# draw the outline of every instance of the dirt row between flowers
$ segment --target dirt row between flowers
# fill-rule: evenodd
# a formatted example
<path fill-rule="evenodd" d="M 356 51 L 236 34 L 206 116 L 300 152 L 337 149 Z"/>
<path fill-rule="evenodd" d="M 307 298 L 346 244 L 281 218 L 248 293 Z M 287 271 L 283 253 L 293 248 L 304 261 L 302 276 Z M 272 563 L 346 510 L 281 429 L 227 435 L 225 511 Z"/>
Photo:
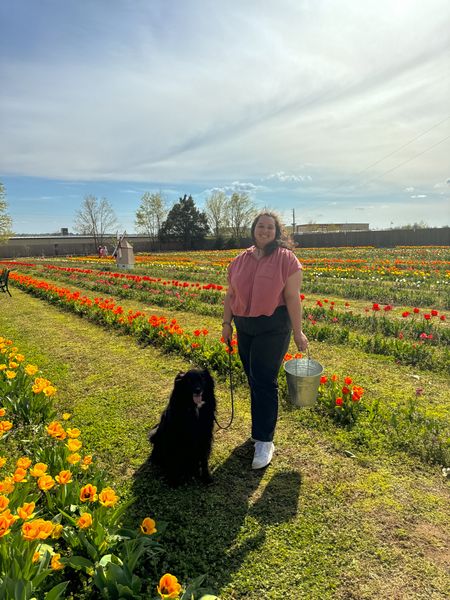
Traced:
<path fill-rule="evenodd" d="M 176 372 L 189 366 L 182 358 L 138 346 L 133 339 L 103 329 L 14 289 L 12 298 L 0 298 L 0 335 L 12 338 L 29 360 L 35 362 L 58 387 L 57 406 L 74 413 L 74 423 L 82 429 L 85 444 L 99 455 L 124 494 L 137 496 L 136 508 L 129 518 L 137 520 L 146 513 L 169 523 L 164 541 L 166 569 L 183 579 L 208 572 L 208 585 L 216 589 L 224 600 L 297 597 L 320 598 L 446 598 L 450 590 L 446 569 L 449 565 L 448 487 L 437 468 L 427 467 L 404 456 L 366 455 L 357 453 L 354 459 L 345 454 L 347 440 L 335 426 L 322 431 L 305 425 L 304 413 L 282 406 L 276 442 L 278 448 L 273 465 L 263 473 L 250 472 L 251 449 L 247 442 L 250 421 L 246 389 L 237 389 L 237 415 L 231 430 L 218 432 L 211 460 L 216 483 L 210 488 L 186 487 L 173 492 L 154 476 L 145 465 L 149 449 L 146 434 L 166 402 Z M 314 344 L 314 354 L 331 372 L 349 373 L 373 394 L 401 396 L 403 389 L 425 384 L 428 393 L 444 401 L 444 393 L 449 391 L 448 381 L 420 373 L 363 353 L 323 344 Z M 218 382 L 219 417 L 226 421 L 229 405 L 227 385 Z M 182 325 L 195 315 L 168 312 L 154 306 L 153 313 L 176 317 Z M 217 320 L 198 317 L 196 325 L 218 332 Z"/>

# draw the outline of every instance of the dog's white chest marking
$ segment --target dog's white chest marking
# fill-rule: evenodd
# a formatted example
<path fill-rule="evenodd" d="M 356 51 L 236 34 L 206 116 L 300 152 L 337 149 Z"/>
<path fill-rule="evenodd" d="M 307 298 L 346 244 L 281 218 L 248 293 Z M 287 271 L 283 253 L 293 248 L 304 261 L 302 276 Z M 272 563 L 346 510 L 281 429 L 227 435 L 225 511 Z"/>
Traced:
<path fill-rule="evenodd" d="M 198 395 L 193 395 L 193 400 L 197 408 L 201 408 L 205 403 L 206 402 L 202 399 L 202 395 L 200 394 Z"/>

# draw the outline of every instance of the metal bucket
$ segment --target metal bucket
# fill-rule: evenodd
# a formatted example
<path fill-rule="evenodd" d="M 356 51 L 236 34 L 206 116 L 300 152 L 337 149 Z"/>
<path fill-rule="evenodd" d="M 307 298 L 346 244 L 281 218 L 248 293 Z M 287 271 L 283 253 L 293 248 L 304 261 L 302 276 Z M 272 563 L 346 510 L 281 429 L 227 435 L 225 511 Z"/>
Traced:
<path fill-rule="evenodd" d="M 289 397 L 292 404 L 298 407 L 310 407 L 314 405 L 317 399 L 317 395 L 320 381 L 324 368 L 320 363 L 309 358 L 293 359 L 289 360 L 284 363 L 284 369 L 286 373 Z"/>

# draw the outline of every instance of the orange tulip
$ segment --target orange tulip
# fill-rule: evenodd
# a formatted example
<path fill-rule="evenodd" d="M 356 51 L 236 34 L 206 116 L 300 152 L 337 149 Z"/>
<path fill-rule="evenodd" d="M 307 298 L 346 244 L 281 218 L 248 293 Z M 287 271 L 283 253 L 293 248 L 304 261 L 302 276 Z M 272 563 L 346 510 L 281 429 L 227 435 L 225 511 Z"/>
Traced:
<path fill-rule="evenodd" d="M 17 513 L 20 518 L 25 521 L 26 520 L 34 517 L 34 516 L 33 512 L 35 507 L 35 503 L 33 502 L 29 502 L 31 503 L 25 503 L 20 507 L 17 509 Z"/>
<path fill-rule="evenodd" d="M 28 364 L 25 368 L 25 373 L 30 376 L 31 376 L 35 375 L 38 370 L 38 367 L 34 365 L 30 364 Z"/>
<path fill-rule="evenodd" d="M 47 427 L 47 433 L 52 437 L 56 439 L 64 440 L 66 437 L 66 433 L 61 424 L 57 421 L 52 421 Z"/>
<path fill-rule="evenodd" d="M 12 477 L 7 477 L 2 481 L 0 481 L 0 493 L 9 494 L 13 492 L 15 485 L 14 486 L 14 481 Z"/>
<path fill-rule="evenodd" d="M 159 594 L 163 600 L 174 599 L 178 598 L 181 591 L 181 586 L 178 582 L 177 578 L 171 574 L 167 573 L 161 577 L 157 590 Z"/>
<path fill-rule="evenodd" d="M 15 471 L 13 477 L 14 482 L 19 482 L 26 481 L 26 477 L 27 473 L 26 469 L 24 469 L 20 467 L 17 467 Z"/>
<path fill-rule="evenodd" d="M 23 537 L 27 540 L 46 539 L 53 533 L 54 525 L 50 521 L 46 521 L 42 519 L 37 519 L 25 522 L 22 526 L 22 533 Z"/>
<path fill-rule="evenodd" d="M 80 429 L 76 428 L 70 428 L 66 430 L 67 435 L 71 438 L 78 438 L 81 433 Z"/>
<path fill-rule="evenodd" d="M 52 557 L 50 565 L 53 570 L 62 570 L 64 567 L 64 563 L 63 565 L 60 561 L 61 556 L 59 553 L 55 553 Z"/>
<path fill-rule="evenodd" d="M 60 485 L 64 485 L 72 482 L 72 475 L 70 471 L 68 470 L 62 470 L 55 478 L 55 479 Z"/>
<path fill-rule="evenodd" d="M 77 522 L 78 527 L 81 529 L 86 529 L 88 528 L 92 525 L 93 521 L 92 516 L 88 513 L 83 513 L 80 517 Z"/>
<path fill-rule="evenodd" d="M 70 454 L 67 458 L 67 462 L 68 460 L 69 464 L 74 464 L 78 463 L 81 459 L 81 458 L 80 454 L 76 453 L 72 453 L 74 454 Z"/>
<path fill-rule="evenodd" d="M 156 525 L 155 521 L 152 519 L 148 517 L 146 517 L 142 522 L 140 528 L 143 534 L 147 535 L 151 535 L 157 532 Z"/>
<path fill-rule="evenodd" d="M 0 435 L 8 431 L 13 428 L 13 423 L 9 421 L 5 420 L 6 421 L 0 421 Z"/>
<path fill-rule="evenodd" d="M 32 469 L 30 471 L 30 475 L 34 477 L 39 477 L 43 476 L 46 472 L 48 467 L 45 463 L 36 463 Z"/>
<path fill-rule="evenodd" d="M 22 457 L 18 459 L 16 463 L 16 466 L 24 469 L 28 469 L 30 466 L 32 462 L 29 458 L 25 457 Z"/>
<path fill-rule="evenodd" d="M 70 438 L 67 443 L 67 447 L 70 451 L 71 452 L 76 452 L 82 447 L 82 443 L 80 440 L 76 439 Z"/>
<path fill-rule="evenodd" d="M 80 491 L 80 498 L 81 502 L 86 502 L 88 501 L 93 502 L 97 500 L 97 487 L 90 484 L 86 484 L 88 485 L 83 486 Z"/>
<path fill-rule="evenodd" d="M 9 511 L 6 511 L 1 514 L 0 515 L 0 538 L 8 534 L 12 525 L 14 522 L 14 518 L 11 516 Z"/>

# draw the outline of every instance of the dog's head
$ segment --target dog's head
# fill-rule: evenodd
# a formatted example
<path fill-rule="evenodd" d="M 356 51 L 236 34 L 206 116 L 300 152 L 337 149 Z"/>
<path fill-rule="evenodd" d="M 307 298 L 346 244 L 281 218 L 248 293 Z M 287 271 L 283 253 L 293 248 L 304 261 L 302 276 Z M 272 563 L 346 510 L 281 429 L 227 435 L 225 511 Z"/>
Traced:
<path fill-rule="evenodd" d="M 198 409 L 202 408 L 205 403 L 209 401 L 213 395 L 214 383 L 212 378 L 207 369 L 192 369 L 186 372 L 179 372 L 175 379 L 174 391 L 176 396 L 180 398 L 191 399 L 194 407 Z"/>

